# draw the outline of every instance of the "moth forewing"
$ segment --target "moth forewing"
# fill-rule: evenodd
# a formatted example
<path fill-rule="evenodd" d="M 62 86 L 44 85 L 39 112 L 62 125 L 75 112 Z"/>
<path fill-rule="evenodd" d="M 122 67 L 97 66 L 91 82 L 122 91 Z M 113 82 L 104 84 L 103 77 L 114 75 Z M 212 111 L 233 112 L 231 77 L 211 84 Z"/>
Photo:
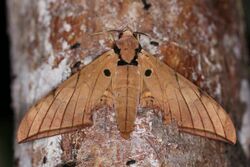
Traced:
<path fill-rule="evenodd" d="M 154 57 L 148 53 L 142 50 L 143 55 L 139 57 L 139 64 L 141 64 L 141 70 L 144 71 L 148 68 L 152 68 L 154 72 L 151 77 L 144 77 L 145 84 L 155 98 L 160 102 L 159 107 L 162 110 L 165 123 L 167 123 L 174 120 L 177 121 L 179 129 L 181 131 L 213 139 L 231 143 L 236 143 L 236 134 L 234 126 L 229 116 L 219 104 L 206 94 L 201 92 L 198 87 L 188 80 Z"/>
<path fill-rule="evenodd" d="M 37 105 L 33 106 L 25 115 L 19 126 L 17 134 L 17 138 L 18 142 L 23 142 L 32 140 L 51 136 L 63 133 L 69 132 L 78 128 L 82 128 L 93 124 L 92 116 L 93 108 L 98 104 L 100 99 L 103 95 L 110 85 L 111 81 L 111 77 L 103 75 L 105 69 L 108 67 L 112 74 L 114 73 L 117 63 L 117 55 L 115 55 L 113 51 L 110 51 L 105 53 L 91 63 L 62 83 L 56 90 L 40 100 Z"/>

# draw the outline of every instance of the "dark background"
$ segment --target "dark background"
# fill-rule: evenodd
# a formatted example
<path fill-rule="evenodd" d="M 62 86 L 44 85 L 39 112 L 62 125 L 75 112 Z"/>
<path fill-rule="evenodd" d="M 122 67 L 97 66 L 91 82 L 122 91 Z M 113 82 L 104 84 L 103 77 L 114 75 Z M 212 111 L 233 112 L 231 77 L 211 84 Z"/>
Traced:
<path fill-rule="evenodd" d="M 245 16 L 244 20 L 245 18 L 245 32 L 247 43 L 248 52 L 249 54 L 250 52 L 250 0 L 242 0 L 243 4 L 243 10 Z M 248 65 L 250 65 L 250 62 L 248 62 Z M 249 56 L 250 58 L 250 56 L 248 53 Z"/>
<path fill-rule="evenodd" d="M 6 16 L 6 5 L 5 0 L 0 0 L 0 15 L 1 27 L 0 35 L 1 33 L 0 52 L 1 56 L 0 57 L 0 89 L 1 87 L 0 94 L 0 167 L 9 167 L 13 166 L 14 162 L 13 157 L 13 129 L 14 125 L 13 111 L 11 107 L 11 97 L 10 90 L 11 82 L 10 59 L 10 54 L 9 49 L 10 49 L 8 36 L 7 29 L 8 31 Z M 248 44 L 248 48 L 250 48 L 250 0 L 243 0 L 243 6 L 245 14 L 246 28 L 246 37 Z"/>
<path fill-rule="evenodd" d="M 6 7 L 5 0 L 0 0 L 0 32 L 1 36 L 0 41 L 0 167 L 9 167 L 13 166 L 13 145 L 12 147 L 13 140 L 13 136 L 12 138 L 13 132 L 13 112 L 10 106 L 11 106 L 10 85 L 11 87 L 10 80 L 10 62 L 9 57 L 10 59 L 9 48 L 9 40 L 7 34 L 6 11 Z"/>

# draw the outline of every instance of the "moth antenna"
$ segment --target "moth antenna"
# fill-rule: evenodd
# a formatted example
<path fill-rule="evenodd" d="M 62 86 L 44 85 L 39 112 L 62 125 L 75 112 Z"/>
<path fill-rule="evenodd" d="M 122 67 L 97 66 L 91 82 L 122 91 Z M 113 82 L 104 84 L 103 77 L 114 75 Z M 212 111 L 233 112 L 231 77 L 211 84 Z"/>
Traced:
<path fill-rule="evenodd" d="M 89 35 L 93 36 L 98 35 L 102 35 L 108 32 L 109 31 L 99 31 L 101 32 L 97 32 L 89 34 Z"/>
<path fill-rule="evenodd" d="M 143 35 L 147 37 L 151 38 L 148 34 L 141 32 L 135 31 L 137 32 L 132 32 L 136 35 Z"/>
<path fill-rule="evenodd" d="M 120 33 L 124 31 L 120 30 L 111 29 L 109 30 L 105 30 L 103 31 L 90 34 L 91 36 L 98 35 L 102 35 L 108 33 L 109 37 L 109 38 L 111 41 L 115 41 L 115 39 L 111 32 L 116 32 Z"/>
<path fill-rule="evenodd" d="M 128 23 L 124 24 L 126 25 L 120 27 L 120 28 L 115 29 L 111 29 L 109 30 L 114 31 L 120 33 L 125 32 L 123 31 L 128 30 L 132 31 L 132 30 L 128 25 Z"/>
<path fill-rule="evenodd" d="M 113 44 L 115 41 L 115 39 L 112 33 L 109 33 L 113 31 L 114 30 L 105 30 L 103 31 L 90 34 L 92 36 L 98 35 L 102 35 L 108 33 L 108 38 Z"/>
<path fill-rule="evenodd" d="M 124 30 L 115 29 L 111 29 L 107 31 L 109 32 L 113 32 L 122 33 L 123 31 Z"/>
<path fill-rule="evenodd" d="M 121 28 L 117 29 L 111 29 L 108 31 L 113 32 L 121 33 L 127 30 L 131 30 L 129 31 L 133 32 L 131 28 L 126 24 L 126 25 Z"/>
<path fill-rule="evenodd" d="M 91 35 L 101 35 L 107 33 L 114 32 L 121 33 L 127 28 L 123 27 L 125 28 L 117 29 L 107 28 L 107 29 L 102 31 L 90 34 Z"/>

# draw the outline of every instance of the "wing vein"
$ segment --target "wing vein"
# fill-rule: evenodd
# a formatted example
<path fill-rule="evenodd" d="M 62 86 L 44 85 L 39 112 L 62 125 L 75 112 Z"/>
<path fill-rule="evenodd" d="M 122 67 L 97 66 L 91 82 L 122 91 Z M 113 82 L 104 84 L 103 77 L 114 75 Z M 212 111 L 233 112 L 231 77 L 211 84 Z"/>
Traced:
<path fill-rule="evenodd" d="M 42 120 L 41 124 L 39 126 L 38 133 L 39 133 L 42 125 L 48 113 L 48 112 L 55 101 L 56 99 L 63 89 L 64 88 L 60 89 L 59 91 L 53 99 L 50 105 L 49 104 L 49 108 L 48 108 L 46 113 L 45 114 L 45 115 Z"/>
<path fill-rule="evenodd" d="M 195 92 L 193 88 L 191 88 L 195 93 L 197 97 L 198 97 L 201 102 L 201 103 L 205 110 L 210 120 L 213 127 L 215 134 L 216 132 L 216 130 L 212 120 L 206 107 L 201 98 L 197 93 L 196 90 Z"/>
<path fill-rule="evenodd" d="M 74 125 L 74 119 L 76 110 L 76 106 L 77 106 L 79 101 L 80 93 L 82 89 L 82 87 L 81 87 L 78 94 L 76 103 L 74 107 L 73 115 L 72 119 L 72 123 L 71 127 L 75 126 Z M 88 86 L 87 83 L 86 85 Z M 79 75 L 80 75 L 80 74 L 79 73 Z M 84 81 L 84 83 L 85 83 L 85 82 Z"/>
<path fill-rule="evenodd" d="M 190 108 L 181 90 L 181 89 L 178 79 L 176 78 L 177 83 L 179 88 L 179 91 L 186 105 L 190 115 L 192 126 L 193 128 L 194 126 L 193 117 L 192 116 Z M 175 76 L 178 77 L 178 75 Z"/>
<path fill-rule="evenodd" d="M 42 119 L 42 122 L 40 123 L 39 128 L 36 134 L 39 133 L 41 127 L 43 123 L 46 116 L 47 116 L 47 114 L 53 103 L 53 104 L 57 96 L 57 98 L 60 93 L 63 90 L 63 88 L 59 90 L 59 92 L 56 94 L 56 96 L 53 98 L 52 102 L 50 103 L 49 108 L 47 109 L 47 111 Z M 36 117 L 34 118 L 34 121 Z M 33 123 L 31 127 L 33 126 Z M 47 98 L 46 96 L 45 98 Z M 31 131 L 31 128 L 30 128 Z M 38 116 L 36 115 L 36 116 Z M 30 131 L 29 132 L 30 133 Z"/>
<path fill-rule="evenodd" d="M 165 93 L 162 95 L 162 99 L 166 98 L 164 96 L 164 95 L 167 96 L 165 91 L 163 89 L 161 84 L 159 84 L 160 86 L 161 92 Z M 168 106 L 168 110 L 170 114 L 170 120 L 172 120 L 172 115 L 169 103 L 170 102 L 166 101 Z M 158 75 L 155 75 L 158 81 L 158 83 L 161 83 Z M 165 112 L 165 106 L 163 106 L 164 114 Z M 156 62 L 155 64 L 158 64 L 157 58 L 156 60 L 155 58 Z M 153 68 L 156 69 L 157 69 L 157 67 Z M 164 101 L 163 104 L 165 104 Z"/>
<path fill-rule="evenodd" d="M 224 127 L 222 123 L 221 119 L 218 114 L 217 111 L 219 110 L 215 110 L 214 105 L 212 102 L 212 106 L 217 116 L 220 121 L 220 123 L 222 127 L 225 137 L 226 138 L 227 138 Z"/>
<path fill-rule="evenodd" d="M 44 104 L 43 102 L 41 106 L 38 111 L 36 108 L 37 107 L 33 107 L 37 110 L 37 114 L 36 112 L 35 116 L 32 120 L 32 122 L 30 126 L 26 137 L 28 137 L 30 132 L 31 128 L 33 125 L 35 119 L 38 114 L 38 113 Z"/>
<path fill-rule="evenodd" d="M 62 125 L 62 124 L 65 114 L 65 113 L 70 102 L 75 93 L 76 89 L 76 87 L 78 83 L 80 76 L 80 72 L 78 72 L 77 78 L 74 88 L 74 90 L 69 100 L 68 101 L 63 113 L 63 114 L 60 124 L 60 129 Z"/>
<path fill-rule="evenodd" d="M 56 110 L 56 112 L 54 112 L 52 120 L 50 123 L 49 130 L 50 130 L 55 117 L 57 112 L 58 112 L 58 111 L 60 107 L 60 105 L 59 105 Z M 39 129 L 39 131 L 40 131 L 40 130 Z"/>
<path fill-rule="evenodd" d="M 200 118 L 202 124 L 203 130 L 204 132 L 205 130 L 205 128 L 203 120 L 200 113 L 196 104 L 194 102 L 194 105 Z M 205 135 L 206 137 L 206 132 Z M 200 130 L 200 129 L 199 128 L 199 130 Z"/>
<path fill-rule="evenodd" d="M 176 88 L 174 91 L 177 102 L 180 115 L 180 122 L 182 122 L 182 116 L 180 107 L 179 100 L 176 93 Z"/>
<path fill-rule="evenodd" d="M 86 110 L 86 107 L 91 108 L 89 106 L 89 102 L 93 95 L 93 91 L 91 91 L 90 97 L 89 95 L 87 101 L 85 108 L 84 107 L 84 111 L 82 120 L 82 124 L 84 124 L 84 118 Z M 94 86 L 93 84 L 92 90 L 95 90 L 94 89 L 95 87 L 98 79 L 101 73 L 101 70 L 98 72 L 98 74 L 94 81 Z M 107 60 L 104 65 L 103 65 L 101 69 L 103 68 L 103 67 L 107 65 Z M 108 54 L 107 57 L 109 56 Z"/>

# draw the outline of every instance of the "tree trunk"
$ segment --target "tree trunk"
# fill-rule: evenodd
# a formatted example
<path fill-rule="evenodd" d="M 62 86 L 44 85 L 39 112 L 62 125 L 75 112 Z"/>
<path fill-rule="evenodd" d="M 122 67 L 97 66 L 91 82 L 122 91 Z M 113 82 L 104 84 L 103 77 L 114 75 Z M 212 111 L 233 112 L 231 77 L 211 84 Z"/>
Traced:
<path fill-rule="evenodd" d="M 227 0 L 184 0 L 132 1 L 126 0 L 122 1 L 110 0 L 106 1 L 72 0 L 39 0 L 35 1 L 27 0 L 8 0 L 9 12 L 9 31 L 11 35 L 12 49 L 12 67 L 14 78 L 12 89 L 13 105 L 15 110 L 16 122 L 16 128 L 27 109 L 72 74 L 74 64 L 80 61 L 85 65 L 109 48 L 109 40 L 107 35 L 91 35 L 91 34 L 109 29 L 121 29 L 121 27 L 129 26 L 135 31 L 139 31 L 149 35 L 150 39 L 158 42 L 159 46 L 151 45 L 149 38 L 141 37 L 143 48 L 156 56 L 200 87 L 205 90 L 220 103 L 229 112 L 238 130 L 241 126 L 242 116 L 245 110 L 240 98 L 240 84 L 243 79 L 246 68 L 244 64 L 247 58 L 244 37 L 241 1 Z M 25 167 L 34 166 L 124 166 L 132 164 L 139 166 L 165 166 L 169 167 L 184 166 L 246 166 L 246 160 L 239 140 L 235 146 L 188 134 L 179 133 L 174 125 L 165 126 L 153 111 L 138 113 L 135 130 L 130 140 L 121 139 L 115 125 L 114 110 L 102 109 L 94 113 L 94 126 L 72 133 L 60 135 L 22 144 L 17 144 L 15 139 L 15 151 L 16 165 Z M 80 48 L 71 47 L 80 42 Z"/>

